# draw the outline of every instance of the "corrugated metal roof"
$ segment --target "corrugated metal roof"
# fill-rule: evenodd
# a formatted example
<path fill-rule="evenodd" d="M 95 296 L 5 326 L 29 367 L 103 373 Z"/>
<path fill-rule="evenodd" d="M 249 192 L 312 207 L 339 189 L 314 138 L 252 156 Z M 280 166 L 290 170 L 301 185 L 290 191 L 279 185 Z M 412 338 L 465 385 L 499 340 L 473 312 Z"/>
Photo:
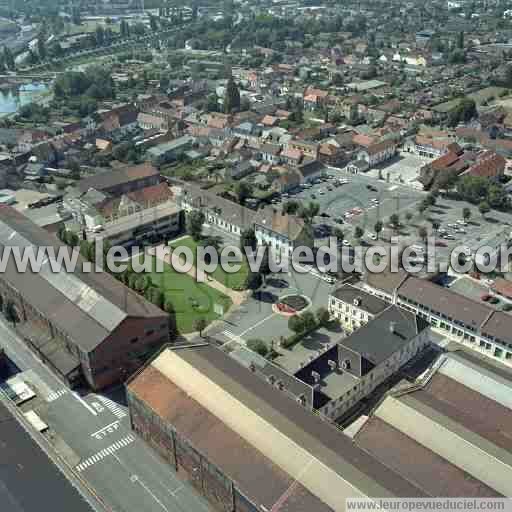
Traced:
<path fill-rule="evenodd" d="M 446 356 L 446 360 L 439 370 L 439 372 L 471 389 L 512 410 L 512 385 L 504 379 L 497 375 L 461 358 L 454 354 Z"/>
<path fill-rule="evenodd" d="M 63 271 L 55 272 L 51 269 L 50 262 L 47 258 L 42 264 L 39 275 L 45 279 L 50 285 L 61 293 L 69 300 L 75 304 L 108 331 L 112 331 L 127 317 L 126 313 L 99 294 L 88 285 L 71 274 Z M 0 220 L 0 240 L 6 245 L 28 248 L 32 248 L 35 252 L 38 248 L 18 232 Z"/>

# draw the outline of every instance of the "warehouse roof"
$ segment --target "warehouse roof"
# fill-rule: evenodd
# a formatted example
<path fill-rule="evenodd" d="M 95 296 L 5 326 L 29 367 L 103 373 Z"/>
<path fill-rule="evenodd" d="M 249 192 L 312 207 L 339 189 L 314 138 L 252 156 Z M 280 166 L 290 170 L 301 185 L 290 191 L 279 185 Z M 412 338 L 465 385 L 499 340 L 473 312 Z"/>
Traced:
<path fill-rule="evenodd" d="M 240 491 L 254 502 L 259 503 L 269 510 L 293 484 L 293 480 L 289 475 L 241 437 L 172 382 L 155 367 L 149 366 L 130 386 L 130 391 L 150 406 L 152 410 L 165 420 L 198 451 L 225 474 L 234 481 Z M 330 509 L 300 484 L 295 484 L 283 511 L 305 511 L 326 512 Z"/>
<path fill-rule="evenodd" d="M 147 162 L 139 165 L 125 167 L 118 170 L 115 170 L 99 173 L 93 176 L 82 179 L 78 182 L 77 187 L 81 193 L 85 193 L 91 188 L 99 191 L 106 190 L 119 185 L 133 181 L 157 175 L 159 175 L 159 171 Z"/>
<path fill-rule="evenodd" d="M 47 258 L 39 272 L 29 270 L 19 273 L 12 256 L 8 260 L 6 272 L 1 275 L 12 287 L 20 292 L 24 299 L 76 342 L 82 350 L 89 352 L 97 346 L 129 316 L 138 317 L 151 317 L 166 316 L 161 310 L 127 288 L 107 273 L 83 272 L 80 266 L 82 262 L 79 257 L 77 267 L 73 273 L 62 270 L 54 272 Z M 10 246 L 24 248 L 53 247 L 55 251 L 64 246 L 56 238 L 9 206 L 1 206 L 0 225 L 0 249 Z"/>
<path fill-rule="evenodd" d="M 313 479 L 327 472 L 348 483 L 350 487 L 367 496 L 425 496 L 424 492 L 355 446 L 349 438 L 344 436 L 335 428 L 283 394 L 276 392 L 273 386 L 256 376 L 213 345 L 192 348 L 163 351 L 150 367 L 156 368 L 172 382 L 177 374 L 182 379 L 181 369 L 191 367 L 210 383 L 211 390 L 221 390 L 238 403 L 241 411 L 224 411 L 230 418 L 245 417 L 244 410 L 249 409 L 271 427 L 272 432 L 278 432 L 282 439 L 288 439 L 299 450 L 295 456 L 301 457 L 307 452 L 311 461 L 308 470 Z M 162 407 L 159 414 L 171 422 L 174 418 L 172 399 L 168 398 L 164 387 L 145 384 L 145 373 L 154 374 L 154 369 L 147 368 L 129 384 L 129 388 L 144 399 L 152 407 Z M 239 450 L 234 450 L 228 454 L 245 467 L 249 459 L 245 450 L 241 446 Z M 202 443 L 215 445 L 218 439 L 208 434 Z M 192 417 L 195 411 L 183 409 L 182 414 Z M 196 386 L 198 381 L 191 380 L 189 385 Z M 332 496 L 322 496 L 322 500 L 332 499 Z M 255 443 L 252 448 L 262 449 Z M 293 451 L 287 457 L 294 458 Z M 221 467 L 224 461 L 218 460 Z M 194 432 L 189 429 L 188 436 Z"/>
<path fill-rule="evenodd" d="M 511 403 L 509 399 L 511 383 L 498 374 L 493 374 L 492 369 L 486 366 L 479 371 L 478 365 L 459 354 L 442 354 L 434 367 L 435 373 L 428 372 L 419 386 L 392 391 L 375 411 L 375 417 L 444 459 L 448 463 L 471 475 L 466 482 L 471 484 L 472 490 L 468 489 L 469 496 L 486 491 L 472 479 L 478 480 L 498 493 L 510 496 L 510 483 L 512 476 L 512 441 L 509 434 L 512 421 Z M 378 425 L 373 434 L 384 447 L 376 448 L 376 439 L 369 439 L 362 428 L 362 444 L 374 452 L 392 467 L 399 464 L 414 483 L 418 469 L 408 467 L 407 457 L 401 460 L 398 454 L 387 453 L 389 441 L 391 447 L 399 434 L 389 431 L 383 433 Z M 404 446 L 409 457 L 418 464 L 422 457 L 432 458 L 433 454 L 417 449 L 412 444 L 410 449 Z M 460 478 L 448 465 L 445 471 L 438 471 L 448 478 L 454 478 L 453 491 L 462 490 Z M 436 477 L 429 473 L 422 476 L 426 485 L 436 485 L 429 480 Z M 418 457 L 412 456 L 417 451 Z"/>
<path fill-rule="evenodd" d="M 501 495 L 496 491 L 458 467 L 435 453 L 381 419 L 374 416 L 365 424 L 355 437 L 356 444 L 393 470 L 399 473 L 432 496 L 455 497 L 496 497 Z"/>

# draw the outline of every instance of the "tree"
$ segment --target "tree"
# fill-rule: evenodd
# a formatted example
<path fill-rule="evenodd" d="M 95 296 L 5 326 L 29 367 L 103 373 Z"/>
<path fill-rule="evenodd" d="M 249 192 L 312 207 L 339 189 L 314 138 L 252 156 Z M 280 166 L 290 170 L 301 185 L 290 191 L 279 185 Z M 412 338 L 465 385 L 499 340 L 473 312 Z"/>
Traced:
<path fill-rule="evenodd" d="M 245 285 L 245 289 L 254 290 L 256 290 L 262 286 L 263 280 L 262 276 L 260 272 L 255 272 L 249 271 L 247 277 Z"/>
<path fill-rule="evenodd" d="M 37 42 L 38 54 L 41 61 L 44 61 L 46 58 L 46 47 L 45 38 L 43 34 L 41 34 L 38 38 Z"/>
<path fill-rule="evenodd" d="M 120 27 L 120 33 L 122 38 L 126 38 L 129 37 L 130 33 L 130 29 L 129 25 L 127 21 L 123 19 L 121 22 Z"/>
<path fill-rule="evenodd" d="M 198 241 L 202 238 L 202 233 L 203 225 L 205 221 L 205 214 L 197 210 L 194 210 L 187 215 L 186 222 L 187 231 L 194 241 Z"/>
<path fill-rule="evenodd" d="M 240 247 L 243 252 L 246 247 L 252 248 L 253 253 L 256 249 L 258 242 L 253 228 L 249 228 L 241 232 L 240 239 Z"/>
<path fill-rule="evenodd" d="M 424 244 L 428 236 L 428 231 L 426 227 L 424 226 L 420 226 L 418 229 L 418 235 L 422 241 Z"/>
<path fill-rule="evenodd" d="M 209 112 L 218 112 L 219 108 L 218 99 L 216 94 L 214 93 L 208 95 L 207 99 L 206 110 Z"/>
<path fill-rule="evenodd" d="M 299 211 L 300 205 L 301 204 L 297 201 L 292 200 L 284 203 L 282 208 L 283 208 L 284 213 L 289 214 L 295 214 Z"/>
<path fill-rule="evenodd" d="M 478 206 L 479 211 L 483 218 L 489 213 L 491 209 L 487 201 L 482 201 Z"/>
<path fill-rule="evenodd" d="M 334 230 L 334 234 L 335 238 L 339 241 L 342 241 L 344 238 L 344 233 L 342 229 L 337 227 Z"/>
<path fill-rule="evenodd" d="M 237 196 L 238 201 L 240 205 L 244 205 L 247 198 L 251 197 L 252 191 L 252 186 L 248 183 L 244 181 L 238 181 L 235 187 L 235 193 Z"/>
<path fill-rule="evenodd" d="M 105 32 L 104 28 L 100 25 L 98 25 L 96 29 L 95 38 L 96 39 L 96 43 L 98 46 L 102 46 L 105 42 Z"/>
<path fill-rule="evenodd" d="M 461 31 L 458 33 L 457 42 L 457 47 L 462 50 L 464 49 L 464 33 L 465 32 Z"/>
<path fill-rule="evenodd" d="M 303 218 L 306 223 L 311 224 L 315 216 L 317 216 L 320 210 L 320 204 L 311 201 L 306 205 L 301 206 L 298 213 L 301 218 Z"/>
<path fill-rule="evenodd" d="M 471 215 L 471 211 L 468 207 L 464 207 L 462 210 L 462 214 L 463 220 L 467 222 L 470 219 Z"/>
<path fill-rule="evenodd" d="M 224 99 L 224 112 L 228 114 L 240 110 L 240 95 L 239 90 L 232 76 L 228 80 L 226 87 Z"/>
<path fill-rule="evenodd" d="M 357 225 L 354 231 L 354 237 L 358 240 L 360 241 L 364 234 L 364 229 Z"/>
<path fill-rule="evenodd" d="M 12 323 L 13 326 L 17 326 L 15 325 L 20 321 L 15 304 L 12 300 L 9 300 L 6 305 L 5 308 L 5 317 L 8 322 Z"/>
<path fill-rule="evenodd" d="M 202 317 L 201 317 L 197 319 L 193 322 L 194 330 L 199 332 L 199 336 L 202 337 L 203 333 L 203 330 L 207 327 L 208 323 L 206 319 Z"/>
<path fill-rule="evenodd" d="M 263 279 L 263 282 L 265 282 L 267 276 L 271 274 L 270 261 L 270 257 L 271 257 L 270 253 L 271 247 L 267 244 L 263 244 L 264 250 L 260 265 L 259 272 Z"/>
<path fill-rule="evenodd" d="M 408 210 L 405 214 L 405 218 L 408 223 L 411 221 L 413 217 L 413 213 L 409 211 Z"/>
<path fill-rule="evenodd" d="M 379 236 L 383 229 L 383 222 L 379 220 L 379 221 L 376 222 L 374 226 L 374 230 L 378 240 Z"/>
<path fill-rule="evenodd" d="M 390 216 L 390 220 L 389 221 L 391 226 L 395 229 L 397 229 L 399 226 L 400 222 L 398 213 L 394 213 Z"/>
<path fill-rule="evenodd" d="M 158 30 L 158 23 L 156 17 L 152 15 L 150 15 L 150 28 L 152 32 L 157 32 Z"/>
<path fill-rule="evenodd" d="M 317 326 L 317 322 L 314 314 L 310 311 L 306 311 L 299 316 L 301 316 L 304 323 L 304 329 L 305 331 L 309 331 L 313 329 Z"/>
<path fill-rule="evenodd" d="M 5 63 L 5 64 L 9 70 L 15 70 L 15 59 L 9 47 L 4 46 L 3 55 L 3 59 Z"/>
<path fill-rule="evenodd" d="M 325 308 L 321 307 L 317 309 L 316 314 L 317 323 L 321 326 L 323 326 L 327 325 L 330 319 L 330 315 L 329 311 Z"/>
<path fill-rule="evenodd" d="M 427 196 L 424 200 L 426 205 L 429 207 L 435 206 L 437 199 L 436 195 L 432 193 L 431 193 L 427 195 Z"/>
<path fill-rule="evenodd" d="M 161 309 L 165 308 L 164 307 L 165 300 L 165 296 L 163 292 L 157 288 L 153 287 L 149 289 L 153 290 L 152 291 L 151 297 L 151 301 L 153 304 Z"/>
<path fill-rule="evenodd" d="M 428 206 L 428 205 L 425 200 L 422 200 L 417 206 L 418 214 L 419 212 L 420 216 L 423 216 L 424 212 L 427 210 Z"/>
<path fill-rule="evenodd" d="M 288 328 L 297 334 L 303 333 L 306 329 L 305 328 L 305 323 L 303 317 L 300 315 L 294 315 L 289 318 L 288 323 Z"/>
<path fill-rule="evenodd" d="M 439 221 L 435 220 L 431 222 L 432 228 L 436 233 L 439 230 L 440 226 L 441 225 Z"/>
<path fill-rule="evenodd" d="M 63 240 L 68 246 L 73 247 L 78 247 L 80 243 L 80 242 L 79 238 L 77 234 L 71 231 L 66 231 L 64 240 Z"/>
<path fill-rule="evenodd" d="M 267 346 L 263 340 L 259 339 L 249 339 L 246 344 L 249 349 L 264 357 L 268 354 L 269 351 Z"/>

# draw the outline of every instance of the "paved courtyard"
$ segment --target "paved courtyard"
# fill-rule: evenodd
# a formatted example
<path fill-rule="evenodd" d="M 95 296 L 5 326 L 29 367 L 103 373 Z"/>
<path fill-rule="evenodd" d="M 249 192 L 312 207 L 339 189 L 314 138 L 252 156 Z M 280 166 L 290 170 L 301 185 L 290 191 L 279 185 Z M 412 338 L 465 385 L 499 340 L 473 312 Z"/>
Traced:
<path fill-rule="evenodd" d="M 422 186 L 417 180 L 421 167 L 433 160 L 425 158 L 412 154 L 406 153 L 402 153 L 390 161 L 383 164 L 380 168 L 372 169 L 366 173 L 366 174 L 375 178 L 381 177 L 386 180 L 389 173 L 389 183 L 401 183 L 422 190 Z"/>

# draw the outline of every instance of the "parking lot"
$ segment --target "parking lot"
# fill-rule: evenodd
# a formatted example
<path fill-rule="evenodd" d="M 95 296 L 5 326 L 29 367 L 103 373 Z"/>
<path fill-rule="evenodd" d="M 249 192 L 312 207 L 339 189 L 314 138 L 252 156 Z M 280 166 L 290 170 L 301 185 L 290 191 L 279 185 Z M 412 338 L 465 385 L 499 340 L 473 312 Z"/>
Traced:
<path fill-rule="evenodd" d="M 413 211 L 416 204 L 422 200 L 425 193 L 400 184 L 390 183 L 364 175 L 354 175 L 335 169 L 328 169 L 327 178 L 314 184 L 309 188 L 305 188 L 282 198 L 278 204 L 293 200 L 305 203 L 312 201 L 320 204 L 320 216 L 316 219 L 316 224 L 325 224 L 332 227 L 339 227 L 347 234 L 353 231 L 355 226 L 360 226 L 367 232 L 373 232 L 375 224 L 378 220 L 386 221 L 394 213 L 402 214 L 407 210 Z M 345 180 L 344 184 L 337 184 L 337 180 Z M 342 223 L 336 221 L 342 219 Z"/>

